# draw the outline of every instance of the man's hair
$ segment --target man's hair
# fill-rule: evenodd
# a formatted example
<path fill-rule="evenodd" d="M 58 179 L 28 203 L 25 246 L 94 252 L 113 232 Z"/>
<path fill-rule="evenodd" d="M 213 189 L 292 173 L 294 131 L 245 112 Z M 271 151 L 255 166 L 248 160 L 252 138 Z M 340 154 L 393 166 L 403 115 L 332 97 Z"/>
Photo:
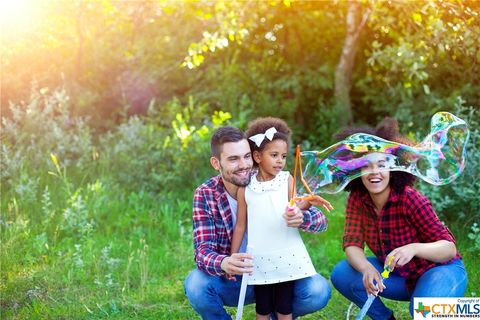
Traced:
<path fill-rule="evenodd" d="M 357 133 L 364 133 L 374 135 L 384 139 L 408 145 L 413 145 L 413 142 L 406 138 L 400 135 L 397 120 L 393 118 L 386 117 L 374 128 L 368 126 L 359 128 L 349 127 L 344 129 L 339 133 L 335 134 L 334 138 L 338 140 L 342 140 L 351 135 Z M 412 174 L 400 171 L 390 171 L 390 185 L 396 192 L 400 192 L 407 186 L 412 186 L 416 179 Z M 351 181 L 345 188 L 346 191 L 365 193 L 368 192 L 363 183 L 360 177 Z"/>
<path fill-rule="evenodd" d="M 229 126 L 225 126 L 220 128 L 215 131 L 211 139 L 211 156 L 215 157 L 220 160 L 220 155 L 222 151 L 223 144 L 230 142 L 238 142 L 247 138 L 245 135 L 240 129 L 233 127 Z"/>

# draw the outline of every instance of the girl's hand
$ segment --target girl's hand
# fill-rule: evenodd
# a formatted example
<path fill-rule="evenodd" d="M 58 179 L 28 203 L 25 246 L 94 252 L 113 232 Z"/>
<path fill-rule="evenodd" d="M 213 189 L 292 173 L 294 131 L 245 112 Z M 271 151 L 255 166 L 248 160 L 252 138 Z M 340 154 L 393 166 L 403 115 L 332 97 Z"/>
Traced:
<path fill-rule="evenodd" d="M 376 296 L 386 288 L 384 284 L 382 282 L 382 278 L 379 272 L 375 269 L 371 263 L 368 263 L 365 267 L 361 272 L 363 276 L 362 280 L 365 288 L 367 292 L 367 294 L 372 294 Z M 374 283 L 378 284 L 377 285 L 376 287 Z"/>
<path fill-rule="evenodd" d="M 332 205 L 328 201 L 321 197 L 317 195 L 314 195 L 308 198 L 308 202 L 312 205 L 324 208 L 327 212 L 329 212 L 334 209 Z"/>
<path fill-rule="evenodd" d="M 390 257 L 392 257 L 393 255 L 392 261 L 389 267 L 393 270 L 397 265 L 399 266 L 403 266 L 412 260 L 412 259 L 417 253 L 417 243 L 411 243 L 395 249 L 391 251 L 387 257 L 386 256 L 386 261 L 389 261 Z"/>
<path fill-rule="evenodd" d="M 288 227 L 298 228 L 304 221 L 304 217 L 302 212 L 299 208 L 298 206 L 293 206 L 295 207 L 291 208 L 287 206 L 283 215 L 283 217 L 285 220 Z"/>

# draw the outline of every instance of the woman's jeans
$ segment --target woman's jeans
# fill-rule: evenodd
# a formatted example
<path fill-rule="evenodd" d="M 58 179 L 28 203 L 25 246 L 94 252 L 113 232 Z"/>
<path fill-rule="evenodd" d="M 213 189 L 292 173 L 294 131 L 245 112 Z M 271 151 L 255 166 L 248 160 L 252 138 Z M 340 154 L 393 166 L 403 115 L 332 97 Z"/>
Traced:
<path fill-rule="evenodd" d="M 227 280 L 223 277 L 213 276 L 207 274 L 195 268 L 187 277 L 184 284 L 185 289 L 185 293 L 194 310 L 204 319 L 231 319 L 231 317 L 224 308 L 224 306 L 237 306 L 239 297 L 241 282 L 241 277 L 237 277 L 237 281 L 231 281 Z M 296 280 L 294 285 L 293 302 L 293 318 L 315 312 L 325 307 L 331 295 L 331 289 L 327 280 L 318 274 L 308 278 Z M 245 299 L 245 304 L 250 304 L 255 302 L 253 286 L 248 286 Z"/>
<path fill-rule="evenodd" d="M 407 290 L 406 284 L 406 279 L 398 275 L 392 273 L 384 283 L 386 287 L 379 296 L 394 300 L 406 301 L 410 301 L 410 313 L 413 318 L 413 297 L 463 297 L 467 284 L 467 275 L 462 260 L 458 259 L 448 264 L 435 267 L 428 270 L 419 278 L 413 292 Z M 362 281 L 362 274 L 351 267 L 346 259 L 336 265 L 331 275 L 331 280 L 334 286 L 341 294 L 361 308 L 367 300 L 367 294 Z M 374 300 L 367 314 L 372 319 L 389 319 L 393 312 L 385 306 L 379 297 Z M 368 257 L 369 262 L 381 273 L 383 270 L 383 263 L 375 257 Z"/>

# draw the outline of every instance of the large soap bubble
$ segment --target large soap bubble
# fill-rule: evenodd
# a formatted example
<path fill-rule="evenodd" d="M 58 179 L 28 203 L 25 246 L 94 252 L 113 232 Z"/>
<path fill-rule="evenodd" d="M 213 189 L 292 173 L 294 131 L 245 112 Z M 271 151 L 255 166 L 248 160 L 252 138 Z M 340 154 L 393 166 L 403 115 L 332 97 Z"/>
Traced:
<path fill-rule="evenodd" d="M 303 176 L 304 180 L 314 194 L 323 193 L 336 193 L 342 190 L 352 180 L 364 174 L 372 172 L 369 163 L 378 162 L 380 168 L 375 167 L 375 170 L 384 171 L 401 171 L 408 172 L 434 185 L 442 185 L 450 183 L 461 174 L 465 166 L 466 146 L 469 136 L 469 131 L 465 121 L 448 112 L 439 112 L 432 117 L 430 134 L 419 144 L 415 146 L 410 146 L 386 140 L 373 135 L 360 133 L 354 134 L 322 151 L 307 151 L 301 152 L 301 161 L 303 165 Z M 302 183 L 297 182 L 297 195 L 309 195 L 308 191 Z"/>

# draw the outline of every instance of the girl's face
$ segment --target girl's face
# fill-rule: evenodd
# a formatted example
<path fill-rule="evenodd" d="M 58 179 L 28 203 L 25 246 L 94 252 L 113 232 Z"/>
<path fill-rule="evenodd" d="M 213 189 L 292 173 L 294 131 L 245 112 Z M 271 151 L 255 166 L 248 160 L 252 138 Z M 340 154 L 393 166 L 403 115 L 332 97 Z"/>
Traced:
<path fill-rule="evenodd" d="M 377 195 L 381 194 L 385 192 L 390 192 L 390 172 L 385 170 L 387 160 L 385 155 L 379 154 L 375 154 L 375 159 L 369 162 L 362 170 L 365 174 L 361 176 L 361 180 L 368 191 L 371 195 Z"/>
<path fill-rule="evenodd" d="M 253 156 L 258 165 L 259 169 L 259 174 L 262 179 L 266 181 L 273 179 L 279 172 L 283 170 L 286 164 L 286 160 L 288 148 L 287 144 L 284 140 L 276 139 L 267 144 L 262 151 L 254 151 Z"/>

